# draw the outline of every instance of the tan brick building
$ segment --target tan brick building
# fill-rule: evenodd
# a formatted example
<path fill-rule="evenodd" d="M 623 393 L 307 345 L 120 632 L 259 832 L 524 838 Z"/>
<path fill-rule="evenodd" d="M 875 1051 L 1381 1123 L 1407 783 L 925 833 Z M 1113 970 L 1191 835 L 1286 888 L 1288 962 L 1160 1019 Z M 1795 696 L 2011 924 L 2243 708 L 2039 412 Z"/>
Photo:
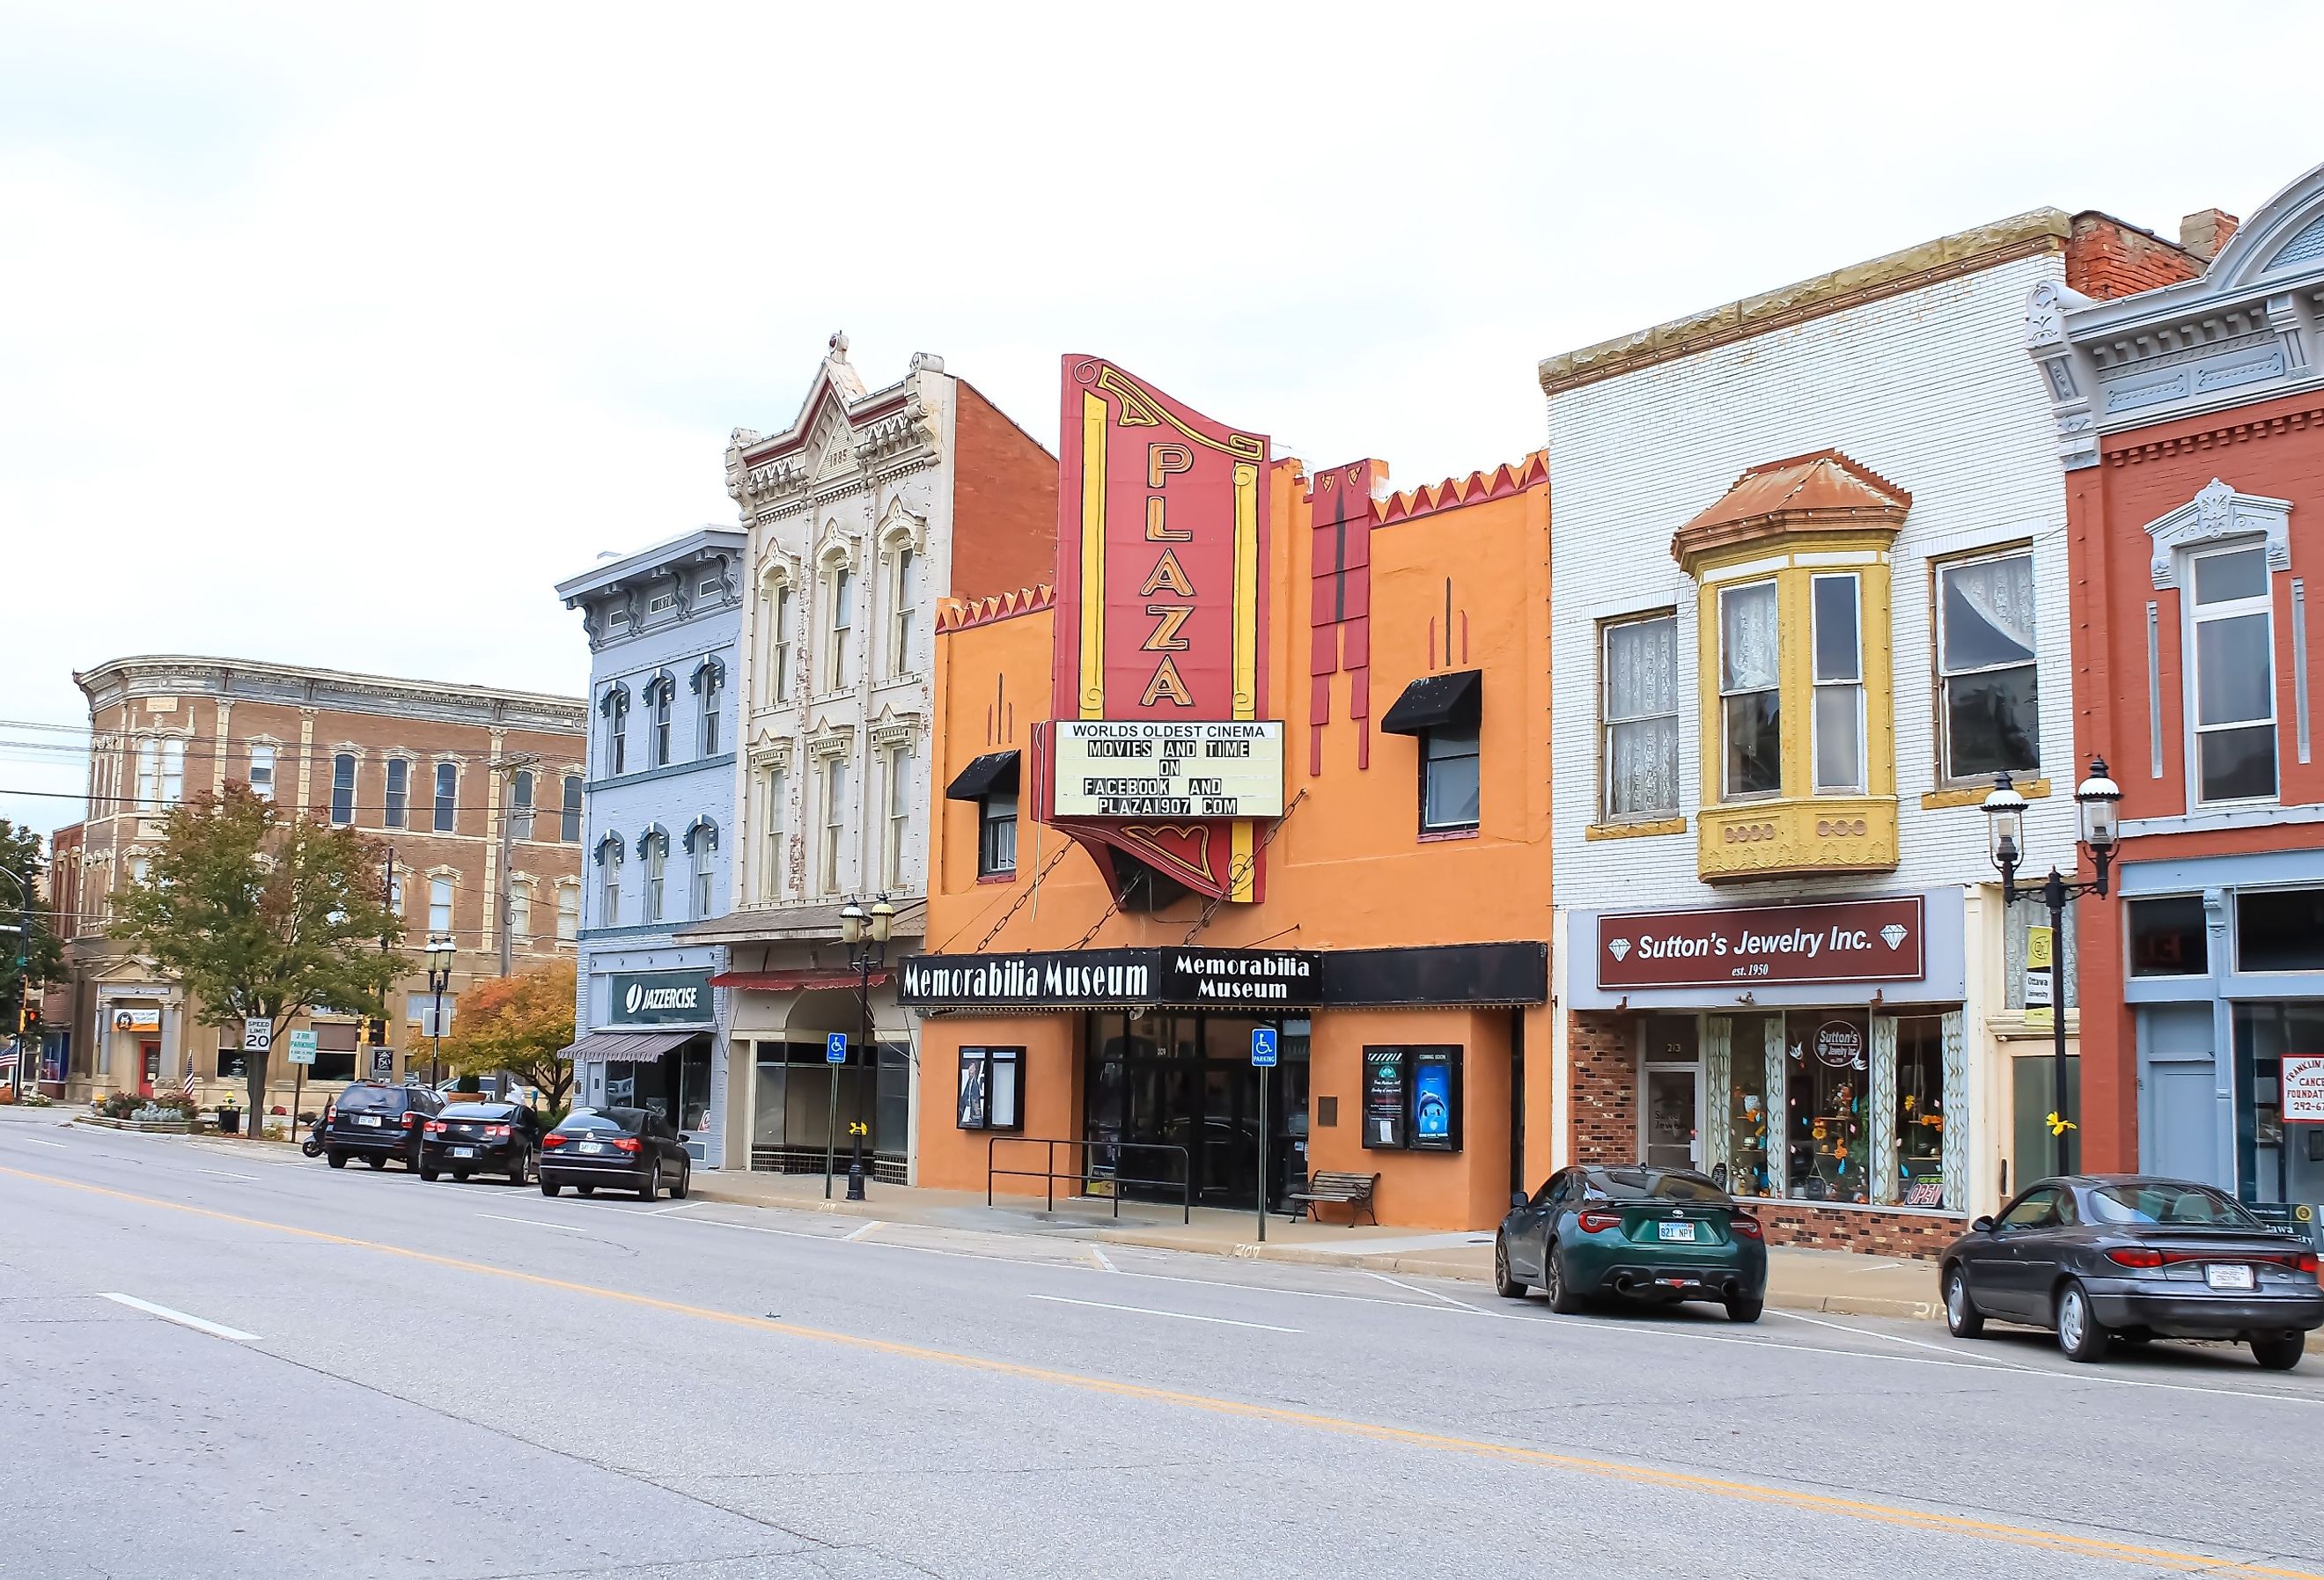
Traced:
<path fill-rule="evenodd" d="M 71 914 L 69 1066 L 62 1095 L 78 1100 L 109 1092 L 176 1089 L 190 1066 L 205 1104 L 242 1087 L 239 1036 L 204 1023 L 198 1003 L 105 936 L 113 892 L 137 880 L 161 837 L 167 808 L 185 798 L 243 781 L 297 813 L 357 828 L 392 854 L 380 873 L 405 921 L 405 951 L 418 963 L 430 936 L 448 935 L 458 947 L 443 1010 L 447 1028 L 469 984 L 499 974 L 503 952 L 516 971 L 571 949 L 579 918 L 581 795 L 586 716 L 582 699 L 241 661 L 172 655 L 116 659 L 75 677 L 90 704 L 89 808 L 71 862 L 58 866 L 59 910 Z M 392 993 L 384 1054 L 360 1044 L 361 1024 L 352 1015 L 315 1015 L 318 1050 L 309 1085 L 331 1089 L 359 1075 L 426 1074 L 433 1003 L 420 968 Z M 268 1074 L 287 1104 L 293 1070 L 278 1049 Z"/>

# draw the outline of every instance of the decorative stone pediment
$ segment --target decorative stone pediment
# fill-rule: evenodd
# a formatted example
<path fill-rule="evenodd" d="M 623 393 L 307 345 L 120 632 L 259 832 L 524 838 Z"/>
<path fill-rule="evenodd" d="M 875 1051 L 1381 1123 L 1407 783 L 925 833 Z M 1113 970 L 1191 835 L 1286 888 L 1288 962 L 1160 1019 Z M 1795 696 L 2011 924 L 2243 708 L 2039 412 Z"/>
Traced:
<path fill-rule="evenodd" d="M 916 554 L 926 553 L 927 524 L 925 518 L 912 512 L 900 500 L 891 501 L 881 516 L 875 533 L 879 554 L 883 558 L 890 558 L 900 549 L 909 549 Z"/>
<path fill-rule="evenodd" d="M 935 417 L 916 391 L 908 396 L 901 409 L 868 424 L 853 448 L 855 461 L 867 470 L 888 462 L 913 449 L 934 445 L 937 435 Z"/>
<path fill-rule="evenodd" d="M 2150 573 L 2155 588 L 2177 587 L 2179 556 L 2182 551 L 2237 538 L 2256 536 L 2264 540 L 2268 567 L 2272 572 L 2289 569 L 2288 515 L 2291 501 L 2242 494 L 2217 477 L 2186 504 L 2145 525 L 2153 548 Z"/>
<path fill-rule="evenodd" d="M 818 762 L 852 755 L 856 729 L 853 725 L 826 724 L 808 737 L 806 743 L 806 754 L 809 760 Z"/>
<path fill-rule="evenodd" d="M 753 768 L 789 772 L 794 755 L 794 742 L 787 736 L 779 736 L 763 730 L 752 743 L 747 755 Z"/>
<path fill-rule="evenodd" d="M 900 745 L 911 745 L 922 738 L 924 720 L 919 714 L 883 711 L 881 716 L 872 725 L 871 738 L 875 749 L 883 750 Z"/>

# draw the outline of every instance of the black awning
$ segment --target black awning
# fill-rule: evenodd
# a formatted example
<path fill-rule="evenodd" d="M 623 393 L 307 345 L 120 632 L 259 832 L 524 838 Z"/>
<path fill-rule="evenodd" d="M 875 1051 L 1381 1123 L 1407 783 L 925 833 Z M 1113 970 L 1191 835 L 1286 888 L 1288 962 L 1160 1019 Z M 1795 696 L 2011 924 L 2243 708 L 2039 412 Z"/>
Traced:
<path fill-rule="evenodd" d="M 951 781 L 945 791 L 945 799 L 967 801 L 980 800 L 996 790 L 1014 790 L 1018 788 L 1019 774 L 1019 753 L 1012 750 L 979 756 Z"/>
<path fill-rule="evenodd" d="M 1480 716 L 1481 671 L 1473 670 L 1423 677 L 1411 681 L 1379 722 L 1383 733 L 1416 735 L 1433 730 L 1478 725 Z"/>

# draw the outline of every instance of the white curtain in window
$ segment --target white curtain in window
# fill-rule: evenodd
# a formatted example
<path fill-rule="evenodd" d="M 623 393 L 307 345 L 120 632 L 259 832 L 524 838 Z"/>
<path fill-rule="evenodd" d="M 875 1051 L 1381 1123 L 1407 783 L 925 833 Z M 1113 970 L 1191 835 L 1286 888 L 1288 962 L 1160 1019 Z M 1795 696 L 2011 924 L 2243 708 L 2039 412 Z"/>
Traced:
<path fill-rule="evenodd" d="M 1779 626 L 1776 591 L 1773 583 L 1728 591 L 1720 600 L 1720 624 L 1721 689 L 1727 692 L 1746 692 L 1776 688 L 1779 684 Z"/>
<path fill-rule="evenodd" d="M 1947 669 L 1974 668 L 2009 661 L 2012 657 L 2033 658 L 2034 651 L 2034 612 L 2033 564 L 2031 555 L 2014 556 L 1949 568 L 1945 573 L 1950 587 L 1995 634 L 2023 651 L 2015 655 L 1987 652 L 1986 644 L 1948 624 L 1945 658 Z"/>
<path fill-rule="evenodd" d="M 1675 621 L 1666 619 L 1631 623 L 1608 628 L 1605 651 L 1609 816 L 1621 816 L 1674 809 L 1677 803 L 1677 754 Z"/>

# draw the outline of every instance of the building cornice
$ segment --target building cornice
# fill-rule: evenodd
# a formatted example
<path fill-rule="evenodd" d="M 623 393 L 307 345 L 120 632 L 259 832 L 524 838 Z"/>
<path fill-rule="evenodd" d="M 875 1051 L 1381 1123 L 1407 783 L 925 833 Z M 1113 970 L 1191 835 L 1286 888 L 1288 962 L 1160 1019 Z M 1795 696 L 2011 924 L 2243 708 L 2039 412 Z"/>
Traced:
<path fill-rule="evenodd" d="M 318 709 L 560 734 L 580 734 L 586 731 L 586 701 L 577 698 L 200 655 L 153 654 L 112 659 L 73 676 L 95 712 L 138 697 L 197 695 Z"/>

